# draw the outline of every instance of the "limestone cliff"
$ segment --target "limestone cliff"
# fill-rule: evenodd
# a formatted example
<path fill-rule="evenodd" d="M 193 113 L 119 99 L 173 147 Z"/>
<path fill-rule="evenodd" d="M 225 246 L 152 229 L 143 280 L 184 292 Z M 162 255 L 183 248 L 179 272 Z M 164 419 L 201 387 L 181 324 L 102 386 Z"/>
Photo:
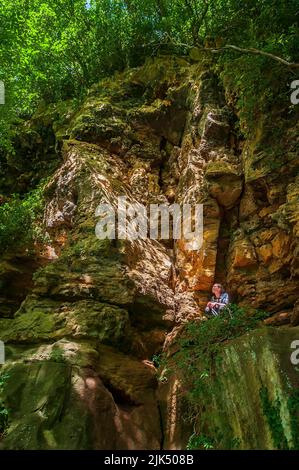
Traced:
<path fill-rule="evenodd" d="M 6 362 L 2 369 L 8 376 L 3 386 L 2 399 L 9 410 L 9 425 L 0 443 L 5 449 L 139 449 L 184 448 L 190 433 L 189 427 L 180 423 L 178 382 L 159 384 L 152 358 L 175 341 L 175 334 L 185 321 L 201 317 L 214 280 L 224 283 L 236 304 L 265 309 L 271 316 L 264 327 L 227 345 L 224 369 L 217 372 L 222 392 L 221 403 L 215 398 L 210 424 L 224 420 L 232 435 L 241 439 L 243 448 L 275 448 L 257 395 L 261 386 L 284 399 L 287 382 L 298 388 L 298 374 L 290 364 L 281 371 L 289 359 L 291 339 L 299 339 L 298 323 L 299 226 L 298 125 L 296 120 L 279 122 L 284 136 L 273 134 L 270 116 L 258 116 L 254 133 L 245 139 L 236 134 L 237 115 L 231 100 L 209 63 L 165 56 L 147 61 L 144 66 L 124 72 L 94 85 L 80 106 L 65 102 L 40 111 L 20 127 L 16 147 L 21 164 L 9 173 L 19 188 L 43 176 L 50 177 L 45 189 L 44 226 L 49 240 L 37 245 L 28 253 L 25 246 L 17 252 L 5 252 L 1 260 L 0 339 L 6 343 Z M 200 250 L 188 250 L 187 240 L 100 240 L 95 236 L 96 208 L 101 202 L 116 206 L 118 196 L 126 196 L 128 202 L 145 204 L 178 203 L 204 204 L 204 242 Z M 287 438 L 291 442 L 291 419 L 286 408 L 282 418 Z M 32 167 L 25 173 L 22 161 L 24 155 L 30 156 Z M 226 409 L 224 419 L 219 409 Z"/>

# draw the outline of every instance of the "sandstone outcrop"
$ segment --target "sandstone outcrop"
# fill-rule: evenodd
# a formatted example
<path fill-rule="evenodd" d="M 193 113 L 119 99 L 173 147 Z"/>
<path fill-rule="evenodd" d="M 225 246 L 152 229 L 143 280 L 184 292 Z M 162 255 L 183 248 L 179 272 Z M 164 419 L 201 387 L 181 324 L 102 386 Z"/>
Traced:
<path fill-rule="evenodd" d="M 270 326 L 243 337 L 225 349 L 223 370 L 219 370 L 225 392 L 215 409 L 224 406 L 225 420 L 230 422 L 232 440 L 238 433 L 244 448 L 270 448 L 274 445 L 259 412 L 262 405 L 257 399 L 261 383 L 268 389 L 280 383 L 280 368 L 272 353 L 279 344 L 278 361 L 284 364 L 283 345 L 299 333 L 289 325 L 298 325 L 299 184 L 296 148 L 298 124 L 289 123 L 283 142 L 271 141 L 271 135 L 262 116 L 256 123 L 256 134 L 242 140 L 236 136 L 234 124 L 238 117 L 230 105 L 219 79 L 207 64 L 190 64 L 187 59 L 166 56 L 149 60 L 140 68 L 129 70 L 94 85 L 78 110 L 66 103 L 46 112 L 39 111 L 20 133 L 17 147 L 40 163 L 36 174 L 48 173 L 49 181 L 45 190 L 44 227 L 50 240 L 33 255 L 6 253 L 1 262 L 0 339 L 6 343 L 7 355 L 4 370 L 9 376 L 3 387 L 3 399 L 11 411 L 8 428 L 0 446 L 7 449 L 142 449 L 182 448 L 188 439 L 186 432 L 176 428 L 181 417 L 166 410 L 176 398 L 178 383 L 169 384 L 167 390 L 160 392 L 153 357 L 161 352 L 167 334 L 182 322 L 201 318 L 214 280 L 224 283 L 234 302 L 265 310 L 274 315 L 271 325 L 286 325 L 281 332 Z M 190 239 L 99 240 L 95 234 L 97 205 L 104 203 L 116 208 L 119 196 L 126 197 L 127 203 L 154 204 L 203 204 L 204 229 L 202 247 L 190 251 Z M 292 439 L 285 410 L 283 425 L 288 442 Z M 255 415 L 261 426 L 246 424 Z M 19 184 L 23 170 L 14 168 Z M 282 404 L 285 385 L 278 386 Z M 254 362 L 249 361 L 247 349 L 253 350 Z M 263 361 L 270 361 L 271 371 L 266 371 Z M 50 164 L 44 169 L 42 162 L 50 156 Z M 241 369 L 249 372 L 240 383 Z M 243 393 L 250 381 L 250 395 Z"/>

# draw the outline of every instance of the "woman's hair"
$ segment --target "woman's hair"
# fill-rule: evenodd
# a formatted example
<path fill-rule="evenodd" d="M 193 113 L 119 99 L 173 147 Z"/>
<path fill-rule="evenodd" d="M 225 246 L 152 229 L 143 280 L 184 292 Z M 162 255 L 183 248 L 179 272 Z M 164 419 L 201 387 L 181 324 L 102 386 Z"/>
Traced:
<path fill-rule="evenodd" d="M 215 286 L 220 288 L 221 290 L 221 295 L 224 291 L 224 288 L 222 284 L 216 283 L 214 285 L 213 283 L 213 288 Z"/>

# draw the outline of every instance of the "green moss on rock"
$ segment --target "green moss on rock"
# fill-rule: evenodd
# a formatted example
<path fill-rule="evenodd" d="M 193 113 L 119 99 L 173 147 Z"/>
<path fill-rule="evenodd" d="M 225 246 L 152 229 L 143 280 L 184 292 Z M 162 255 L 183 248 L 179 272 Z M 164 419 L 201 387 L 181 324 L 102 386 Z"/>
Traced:
<path fill-rule="evenodd" d="M 214 440 L 216 448 L 231 448 L 231 442 L 237 438 L 241 449 L 269 449 L 294 448 L 299 437 L 293 429 L 299 429 L 299 417 L 292 414 L 289 402 L 290 398 L 299 386 L 299 374 L 297 369 L 290 361 L 291 350 L 290 346 L 292 341 L 298 338 L 298 328 L 263 328 L 255 330 L 227 343 L 222 348 L 218 359 L 215 363 L 215 369 L 208 379 L 211 393 L 201 405 L 201 413 L 198 418 L 201 431 Z"/>

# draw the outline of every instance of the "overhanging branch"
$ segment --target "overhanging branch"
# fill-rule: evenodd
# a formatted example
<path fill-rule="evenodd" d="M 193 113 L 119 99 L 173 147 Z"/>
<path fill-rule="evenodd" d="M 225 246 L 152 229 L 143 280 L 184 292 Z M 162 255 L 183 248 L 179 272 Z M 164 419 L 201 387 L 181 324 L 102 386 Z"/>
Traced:
<path fill-rule="evenodd" d="M 266 52 L 258 49 L 252 48 L 243 48 L 233 45 L 225 45 L 221 47 L 217 48 L 200 47 L 192 45 L 183 43 L 179 43 L 173 40 L 168 34 L 167 36 L 172 44 L 179 47 L 184 47 L 190 49 L 197 47 L 198 50 L 206 52 L 217 53 L 221 52 L 225 50 L 233 50 L 237 52 L 253 54 L 268 57 L 290 68 L 299 68 L 299 63 L 290 62 L 282 58 L 271 53 Z"/>
<path fill-rule="evenodd" d="M 280 57 L 275 55 L 258 49 L 252 48 L 241 48 L 237 46 L 231 45 L 226 45 L 220 48 L 201 48 L 201 50 L 204 50 L 209 51 L 213 53 L 217 53 L 228 49 L 234 50 L 238 52 L 245 53 L 250 53 L 252 54 L 265 56 L 277 61 L 291 68 L 299 68 L 299 63 L 289 62 L 286 60 Z"/>

